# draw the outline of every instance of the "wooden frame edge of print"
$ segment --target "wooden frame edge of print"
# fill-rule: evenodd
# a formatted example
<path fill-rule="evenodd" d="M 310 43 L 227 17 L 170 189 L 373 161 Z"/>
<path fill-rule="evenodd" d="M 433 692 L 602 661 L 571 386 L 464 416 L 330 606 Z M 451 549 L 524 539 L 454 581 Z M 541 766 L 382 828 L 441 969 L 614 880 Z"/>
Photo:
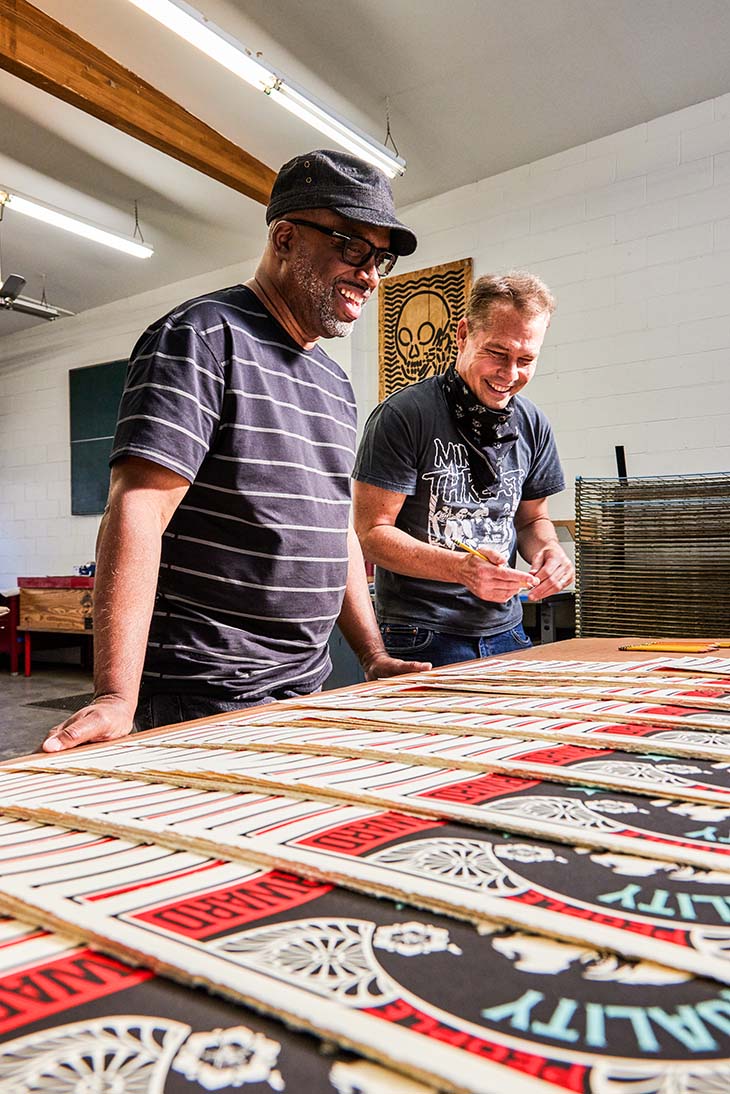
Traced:
<path fill-rule="evenodd" d="M 473 258 L 465 258 L 389 277 L 380 282 L 378 296 L 378 399 L 379 403 L 399 388 L 445 370 L 454 353 L 456 324 L 464 313 L 473 282 Z M 430 334 L 420 340 L 420 350 L 416 344 L 417 339 L 408 325 L 419 310 L 413 298 L 427 294 L 433 296 L 434 322 L 430 322 Z M 398 349 L 400 335 L 397 328 L 402 321 L 414 362 L 411 368 L 404 367 L 406 363 Z M 426 302 L 426 316 L 431 314 Z"/>

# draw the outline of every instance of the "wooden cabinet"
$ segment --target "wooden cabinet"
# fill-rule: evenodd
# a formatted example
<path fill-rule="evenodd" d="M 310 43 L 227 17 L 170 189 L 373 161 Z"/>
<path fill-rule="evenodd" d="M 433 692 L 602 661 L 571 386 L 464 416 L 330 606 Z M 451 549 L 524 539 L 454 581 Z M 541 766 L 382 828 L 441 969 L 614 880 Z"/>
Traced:
<path fill-rule="evenodd" d="M 89 632 L 93 630 L 93 590 L 89 588 L 20 588 L 20 628 L 24 630 L 71 632 Z"/>
<path fill-rule="evenodd" d="M 88 654 L 93 633 L 93 577 L 76 576 L 17 578 L 20 591 L 20 599 L 18 629 L 23 632 L 25 675 L 30 675 L 31 645 L 32 632 L 87 635 L 90 641 L 81 640 L 82 656 Z"/>

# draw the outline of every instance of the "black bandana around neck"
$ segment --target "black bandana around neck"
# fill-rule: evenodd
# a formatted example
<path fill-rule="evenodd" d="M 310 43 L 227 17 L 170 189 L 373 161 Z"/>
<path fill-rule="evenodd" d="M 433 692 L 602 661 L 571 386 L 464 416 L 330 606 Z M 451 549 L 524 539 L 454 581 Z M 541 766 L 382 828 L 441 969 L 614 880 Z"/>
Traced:
<path fill-rule="evenodd" d="M 514 444 L 518 437 L 514 420 L 514 407 L 511 403 L 502 410 L 493 410 L 479 402 L 452 363 L 446 372 L 440 375 L 439 379 L 445 399 L 458 434 L 466 444 L 470 468 L 475 487 L 481 492 L 495 484 L 498 478 L 498 462 L 506 450 Z"/>

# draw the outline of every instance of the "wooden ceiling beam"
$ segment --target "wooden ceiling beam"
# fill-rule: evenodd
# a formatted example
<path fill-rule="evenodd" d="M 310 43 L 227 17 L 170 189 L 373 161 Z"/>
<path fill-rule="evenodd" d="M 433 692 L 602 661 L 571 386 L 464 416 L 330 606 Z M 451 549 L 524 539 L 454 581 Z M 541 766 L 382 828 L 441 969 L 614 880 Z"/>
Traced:
<path fill-rule="evenodd" d="M 178 104 L 78 35 L 25 0 L 0 0 L 0 67 L 141 141 L 263 204 L 267 204 L 275 174 L 271 169 L 187 111 Z"/>

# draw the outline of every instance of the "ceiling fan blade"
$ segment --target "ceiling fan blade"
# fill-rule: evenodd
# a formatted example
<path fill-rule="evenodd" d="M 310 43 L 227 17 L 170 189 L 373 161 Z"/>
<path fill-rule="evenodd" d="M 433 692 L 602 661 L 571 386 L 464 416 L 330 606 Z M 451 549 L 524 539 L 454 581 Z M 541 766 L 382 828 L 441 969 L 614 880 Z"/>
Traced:
<path fill-rule="evenodd" d="M 19 275 L 15 274 L 10 274 L 0 286 L 0 298 L 5 299 L 12 300 L 16 299 L 21 292 L 26 283 L 26 279 Z"/>

